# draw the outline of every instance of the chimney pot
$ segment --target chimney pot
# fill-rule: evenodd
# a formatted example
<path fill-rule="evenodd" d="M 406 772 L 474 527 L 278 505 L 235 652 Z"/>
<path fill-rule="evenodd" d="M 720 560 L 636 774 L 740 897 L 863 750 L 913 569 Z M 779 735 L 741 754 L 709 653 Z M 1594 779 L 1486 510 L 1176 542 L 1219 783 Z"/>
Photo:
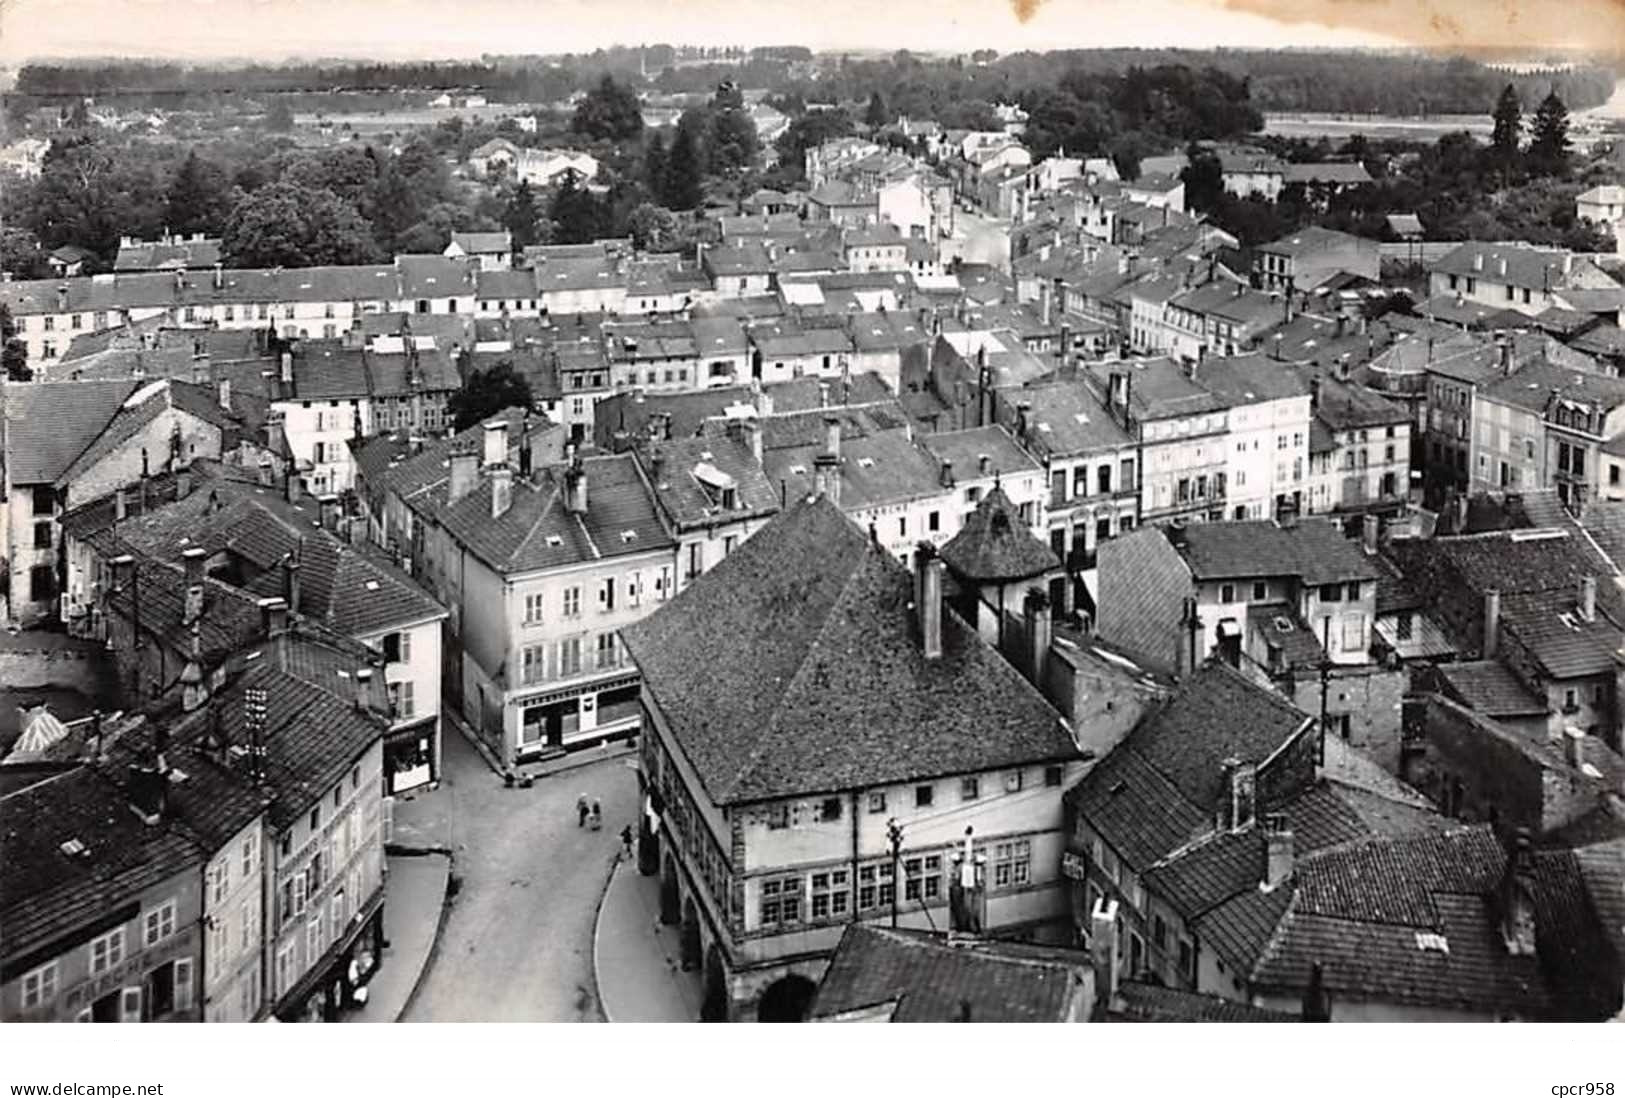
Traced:
<path fill-rule="evenodd" d="M 1052 626 L 1048 596 L 1042 590 L 1030 589 L 1025 596 L 1023 610 L 1029 644 L 1029 673 L 1034 685 L 1043 690 L 1051 642 Z"/>
<path fill-rule="evenodd" d="M 1493 659 L 1497 652 L 1501 604 L 1501 592 L 1493 587 L 1483 592 L 1483 633 L 1481 647 L 1481 656 L 1485 659 Z"/>
<path fill-rule="evenodd" d="M 1284 815 L 1274 815 L 1266 821 L 1264 835 L 1266 850 L 1266 876 L 1262 883 L 1266 891 L 1278 887 L 1291 877 L 1293 870 L 1295 847 L 1293 834 Z"/>
<path fill-rule="evenodd" d="M 1597 582 L 1595 577 L 1588 575 L 1580 579 L 1578 583 L 1578 612 L 1582 620 L 1589 623 L 1595 621 Z"/>
<path fill-rule="evenodd" d="M 933 546 L 928 542 L 921 542 L 916 551 L 917 584 L 920 604 L 917 609 L 922 637 L 922 650 L 926 659 L 935 660 L 943 655 L 943 581 L 944 565 Z"/>
<path fill-rule="evenodd" d="M 1576 727 L 1571 725 L 1564 728 L 1565 758 L 1569 765 L 1577 770 L 1585 764 L 1585 750 L 1586 732 Z"/>

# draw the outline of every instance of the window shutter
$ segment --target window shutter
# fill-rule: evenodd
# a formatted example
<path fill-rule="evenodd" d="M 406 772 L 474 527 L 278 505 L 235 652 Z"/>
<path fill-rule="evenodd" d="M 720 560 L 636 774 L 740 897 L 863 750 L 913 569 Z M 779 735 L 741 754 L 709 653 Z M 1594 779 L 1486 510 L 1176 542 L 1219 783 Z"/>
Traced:
<path fill-rule="evenodd" d="M 304 911 L 306 900 L 306 874 L 302 872 L 293 877 L 293 913 L 296 915 Z"/>
<path fill-rule="evenodd" d="M 176 959 L 174 970 L 174 1010 L 179 1011 L 191 1010 L 193 999 L 193 965 L 191 959 Z"/>
<path fill-rule="evenodd" d="M 382 799 L 383 812 L 382 841 L 386 844 L 392 842 L 393 828 L 394 799 L 390 797 Z"/>

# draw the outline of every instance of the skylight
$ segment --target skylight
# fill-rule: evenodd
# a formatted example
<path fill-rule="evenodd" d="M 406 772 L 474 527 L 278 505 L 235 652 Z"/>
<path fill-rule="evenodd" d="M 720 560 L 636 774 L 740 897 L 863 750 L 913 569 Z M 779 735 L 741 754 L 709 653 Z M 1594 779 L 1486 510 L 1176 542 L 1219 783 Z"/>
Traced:
<path fill-rule="evenodd" d="M 551 547 L 558 547 L 562 545 L 562 539 L 559 535 L 551 534 L 546 537 L 546 544 Z"/>

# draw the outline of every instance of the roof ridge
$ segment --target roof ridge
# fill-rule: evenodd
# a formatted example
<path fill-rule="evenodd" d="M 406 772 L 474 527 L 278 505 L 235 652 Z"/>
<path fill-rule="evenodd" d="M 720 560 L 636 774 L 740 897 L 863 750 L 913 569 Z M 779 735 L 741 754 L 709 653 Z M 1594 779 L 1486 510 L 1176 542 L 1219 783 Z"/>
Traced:
<path fill-rule="evenodd" d="M 810 663 L 812 654 L 830 628 L 835 609 L 843 603 L 866 564 L 879 552 L 868 539 L 856 566 L 850 569 L 837 594 L 829 603 L 818 630 L 807 643 L 792 675 L 787 678 L 778 696 L 778 703 L 782 702 L 803 679 Z M 739 789 L 761 758 L 770 741 L 775 739 L 779 728 L 780 704 L 775 704 L 772 714 L 745 760 L 717 801 L 722 804 Z"/>

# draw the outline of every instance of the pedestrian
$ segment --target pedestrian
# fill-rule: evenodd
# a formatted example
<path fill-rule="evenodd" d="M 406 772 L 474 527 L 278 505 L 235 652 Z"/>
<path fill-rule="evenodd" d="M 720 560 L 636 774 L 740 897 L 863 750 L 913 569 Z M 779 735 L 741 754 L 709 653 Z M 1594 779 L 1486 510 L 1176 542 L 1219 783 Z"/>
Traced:
<path fill-rule="evenodd" d="M 583 793 L 578 798 L 577 804 L 578 816 L 578 827 L 582 827 L 586 824 L 589 814 L 589 804 L 587 796 Z"/>
<path fill-rule="evenodd" d="M 623 827 L 620 836 L 623 846 L 623 854 L 629 861 L 632 856 L 632 832 L 629 825 Z"/>
<path fill-rule="evenodd" d="M 592 829 L 596 831 L 600 829 L 601 825 L 601 807 L 599 801 L 593 800 L 591 810 Z"/>

